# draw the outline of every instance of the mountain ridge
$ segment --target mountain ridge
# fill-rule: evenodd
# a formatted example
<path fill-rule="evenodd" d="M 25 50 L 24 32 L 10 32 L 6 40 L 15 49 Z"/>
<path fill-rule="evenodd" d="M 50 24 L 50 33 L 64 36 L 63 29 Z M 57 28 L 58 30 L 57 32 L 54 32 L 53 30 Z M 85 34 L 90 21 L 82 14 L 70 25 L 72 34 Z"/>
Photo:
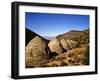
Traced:
<path fill-rule="evenodd" d="M 34 37 L 38 36 L 42 38 L 44 41 L 45 39 L 46 44 L 47 43 L 50 41 L 44 38 L 38 34 L 34 32 L 27 28 L 25 28 L 25 37 L 26 35 L 25 40 L 26 40 L 25 43 L 25 47 Z"/>

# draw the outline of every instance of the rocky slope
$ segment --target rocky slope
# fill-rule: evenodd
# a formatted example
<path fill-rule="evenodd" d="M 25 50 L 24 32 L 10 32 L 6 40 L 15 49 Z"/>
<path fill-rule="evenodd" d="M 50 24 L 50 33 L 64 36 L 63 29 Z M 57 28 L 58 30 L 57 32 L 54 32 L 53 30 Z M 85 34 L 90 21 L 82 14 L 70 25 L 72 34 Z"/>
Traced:
<path fill-rule="evenodd" d="M 30 33 L 32 34 L 31 36 L 29 32 L 28 34 L 27 32 L 27 36 L 30 35 L 29 39 L 27 40 L 29 41 L 30 38 L 30 42 L 26 45 L 25 52 L 25 64 L 27 68 L 34 67 L 47 67 L 64 66 L 70 66 L 85 65 L 89 65 L 89 29 L 86 30 L 80 31 L 72 30 L 66 33 L 60 35 L 50 41 L 47 40 L 35 33 Z"/>
<path fill-rule="evenodd" d="M 89 51 L 88 47 L 83 47 L 81 48 L 77 48 L 70 50 L 68 50 L 68 51 L 61 54 L 55 57 L 54 60 L 53 60 L 45 65 L 45 67 L 49 67 L 62 66 L 71 66 L 84 65 L 88 65 L 89 64 L 89 60 L 88 55 L 89 57 L 88 49 Z"/>
<path fill-rule="evenodd" d="M 73 30 L 72 30 L 66 33 L 62 34 L 58 36 L 57 37 L 58 40 L 62 40 L 63 39 L 67 40 L 67 39 L 75 41 L 78 43 L 78 47 L 80 47 L 85 44 L 88 44 L 89 42 L 89 29 L 81 31 Z"/>

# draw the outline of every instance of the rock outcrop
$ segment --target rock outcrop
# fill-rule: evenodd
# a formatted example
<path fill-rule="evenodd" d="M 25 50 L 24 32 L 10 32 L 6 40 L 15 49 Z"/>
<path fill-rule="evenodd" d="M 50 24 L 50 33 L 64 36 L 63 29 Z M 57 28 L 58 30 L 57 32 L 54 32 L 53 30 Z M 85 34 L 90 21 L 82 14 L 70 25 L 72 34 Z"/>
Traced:
<path fill-rule="evenodd" d="M 63 39 L 62 38 L 60 42 L 64 49 L 66 49 L 67 52 L 69 50 L 77 47 L 77 42 L 72 40 L 66 39 L 68 40 Z"/>
<path fill-rule="evenodd" d="M 48 45 L 50 49 L 51 52 L 54 53 L 60 54 L 63 53 L 63 49 L 61 43 L 57 40 L 59 39 L 54 38 L 56 39 L 51 40 Z"/>
<path fill-rule="evenodd" d="M 48 62 L 49 58 L 49 52 L 47 44 L 45 43 L 43 39 L 37 36 L 31 40 L 28 44 L 25 49 L 25 55 L 26 53 L 25 57 L 26 67 L 37 67 L 41 66 L 46 63 Z"/>

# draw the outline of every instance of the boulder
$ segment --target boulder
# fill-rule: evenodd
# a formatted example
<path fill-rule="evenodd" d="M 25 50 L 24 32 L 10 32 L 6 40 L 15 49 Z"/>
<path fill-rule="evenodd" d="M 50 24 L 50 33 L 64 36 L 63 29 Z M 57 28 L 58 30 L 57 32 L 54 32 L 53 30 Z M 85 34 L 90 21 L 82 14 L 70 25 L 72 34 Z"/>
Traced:
<path fill-rule="evenodd" d="M 64 49 L 66 49 L 67 52 L 69 50 L 77 47 L 77 42 L 76 41 L 67 39 L 68 40 L 62 39 L 61 38 L 60 42 L 62 45 Z"/>
<path fill-rule="evenodd" d="M 64 39 L 63 39 L 60 41 L 64 49 L 69 50 L 70 50 L 70 48 L 67 41 Z"/>
<path fill-rule="evenodd" d="M 37 36 L 31 40 L 28 44 L 25 49 L 25 57 L 26 67 L 31 67 L 29 66 L 34 67 L 39 67 L 48 62 L 49 58 L 49 52 L 48 47 L 44 40 L 38 36 Z"/>
<path fill-rule="evenodd" d="M 51 40 L 48 45 L 50 49 L 51 52 L 53 53 L 62 54 L 63 53 L 63 49 L 61 43 L 57 40 L 59 39 L 54 38 L 56 39 Z"/>
<path fill-rule="evenodd" d="M 73 40 L 67 39 L 67 44 L 68 44 L 70 49 L 72 49 L 76 47 L 77 46 L 77 42 Z"/>

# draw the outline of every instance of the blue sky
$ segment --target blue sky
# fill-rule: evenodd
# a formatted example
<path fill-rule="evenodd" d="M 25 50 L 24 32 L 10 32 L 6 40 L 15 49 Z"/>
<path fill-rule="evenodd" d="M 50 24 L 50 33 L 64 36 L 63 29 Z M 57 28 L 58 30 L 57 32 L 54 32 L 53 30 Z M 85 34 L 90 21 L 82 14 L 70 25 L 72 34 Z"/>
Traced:
<path fill-rule="evenodd" d="M 25 27 L 35 32 L 36 33 L 37 33 L 42 36 L 56 36 L 60 34 L 62 34 L 71 30 L 84 30 L 88 28 L 89 28 L 89 16 L 87 15 L 80 15 L 64 14 L 58 14 L 42 13 L 36 13 L 26 12 L 25 15 Z"/>

